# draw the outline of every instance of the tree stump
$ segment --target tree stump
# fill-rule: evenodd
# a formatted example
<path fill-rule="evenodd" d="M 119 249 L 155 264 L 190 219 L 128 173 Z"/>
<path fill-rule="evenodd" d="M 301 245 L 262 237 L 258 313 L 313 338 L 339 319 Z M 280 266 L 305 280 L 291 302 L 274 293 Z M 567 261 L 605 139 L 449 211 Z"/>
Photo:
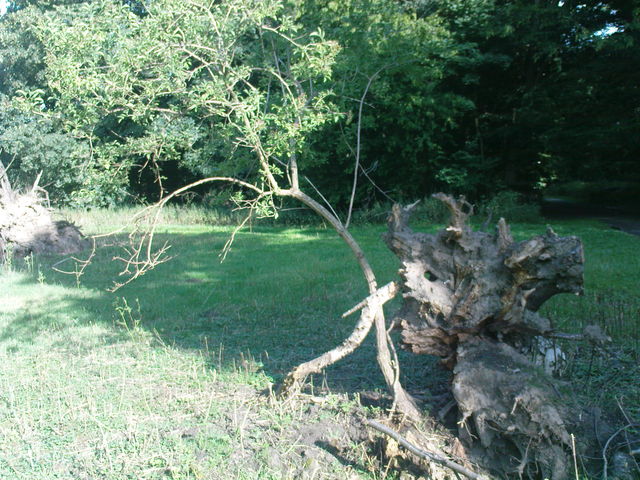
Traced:
<path fill-rule="evenodd" d="M 505 219 L 500 219 L 494 234 L 471 230 L 467 222 L 473 207 L 463 199 L 437 193 L 436 197 L 447 205 L 452 219 L 446 229 L 436 234 L 416 233 L 408 225 L 412 207 L 394 206 L 385 240 L 388 246 L 400 259 L 404 303 L 392 322 L 400 330 L 402 346 L 417 354 L 430 354 L 440 357 L 444 366 L 453 370 L 452 392 L 458 405 L 460 438 L 465 441 L 471 457 L 487 468 L 503 475 L 562 479 L 568 476 L 570 465 L 572 418 L 552 385 L 552 379 L 521 352 L 535 337 L 553 333 L 551 322 L 537 313 L 541 305 L 553 295 L 563 292 L 581 294 L 583 282 L 583 247 L 578 237 L 559 237 L 549 228 L 546 233 L 521 242 L 514 242 Z"/>

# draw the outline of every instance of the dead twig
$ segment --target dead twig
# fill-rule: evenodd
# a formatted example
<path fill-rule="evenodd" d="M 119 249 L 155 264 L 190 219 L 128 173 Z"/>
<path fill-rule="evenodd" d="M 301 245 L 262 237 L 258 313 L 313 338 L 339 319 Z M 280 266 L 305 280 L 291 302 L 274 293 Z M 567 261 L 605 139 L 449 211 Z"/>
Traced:
<path fill-rule="evenodd" d="M 608 476 L 608 461 L 606 453 L 612 440 L 627 429 L 630 428 L 636 428 L 640 427 L 640 423 L 629 423 L 621 427 L 616 432 L 611 435 L 605 444 L 602 451 L 603 465 L 604 463 L 603 470 L 603 480 L 607 480 Z"/>
<path fill-rule="evenodd" d="M 383 304 L 395 297 L 399 289 L 397 282 L 390 282 L 377 290 L 346 312 L 342 314 L 341 318 L 345 318 L 358 311 L 375 301 L 377 303 Z"/>
<path fill-rule="evenodd" d="M 472 471 L 461 465 L 435 453 L 424 450 L 414 445 L 397 432 L 386 426 L 376 421 L 365 419 L 364 423 L 368 426 L 391 437 L 401 445 L 408 449 L 412 453 L 422 458 L 446 467 L 457 473 L 461 474 L 471 479 L 478 480 L 488 480 L 488 478 Z"/>

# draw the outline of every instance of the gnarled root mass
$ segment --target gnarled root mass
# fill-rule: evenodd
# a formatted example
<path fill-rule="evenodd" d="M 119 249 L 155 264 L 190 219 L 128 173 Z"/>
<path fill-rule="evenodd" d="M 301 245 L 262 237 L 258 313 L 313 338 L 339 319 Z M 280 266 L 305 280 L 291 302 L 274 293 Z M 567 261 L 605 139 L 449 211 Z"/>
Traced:
<path fill-rule="evenodd" d="M 540 306 L 553 295 L 561 292 L 582 293 L 583 247 L 577 237 L 559 237 L 550 229 L 544 234 L 525 241 L 515 242 L 504 219 L 500 219 L 495 234 L 472 231 L 467 222 L 473 210 L 465 200 L 438 194 L 438 198 L 448 206 L 452 216 L 449 227 L 435 235 L 413 232 L 408 225 L 411 208 L 394 207 L 385 240 L 389 247 L 400 259 L 404 302 L 393 323 L 401 332 L 403 346 L 415 353 L 440 356 L 445 366 L 453 370 L 452 392 L 458 405 L 460 436 L 467 446 L 469 458 L 501 476 L 564 479 L 573 471 L 572 452 L 573 415 L 553 384 L 552 378 L 520 352 L 539 336 L 552 334 L 551 322 L 537 313 Z"/>
<path fill-rule="evenodd" d="M 529 359 L 511 346 L 485 338 L 471 336 L 463 340 L 459 345 L 452 389 L 460 413 L 459 428 L 459 438 L 471 448 L 467 455 L 479 464 L 502 474 L 516 474 L 520 477 L 562 479 L 567 478 L 571 471 L 571 461 L 572 443 L 569 431 L 575 429 L 566 404 L 554 391 L 545 373 L 533 367 Z"/>
<path fill-rule="evenodd" d="M 0 187 L 0 263 L 4 263 L 8 257 L 24 257 L 32 253 L 38 254 L 43 253 L 71 254 L 79 251 L 87 246 L 87 241 L 77 227 L 66 221 L 55 221 L 52 216 L 51 210 L 44 205 L 44 199 L 36 183 L 30 191 L 23 193 L 13 190 L 5 176 L 2 180 Z M 4 172 L 3 167 L 0 171 L 0 178 Z"/>

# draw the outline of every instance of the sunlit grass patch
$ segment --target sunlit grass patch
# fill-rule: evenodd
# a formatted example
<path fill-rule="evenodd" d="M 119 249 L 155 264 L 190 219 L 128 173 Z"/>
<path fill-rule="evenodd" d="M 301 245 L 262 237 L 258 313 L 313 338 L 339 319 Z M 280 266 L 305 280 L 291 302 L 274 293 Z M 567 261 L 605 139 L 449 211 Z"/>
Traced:
<path fill-rule="evenodd" d="M 5 408 L 0 417 L 0 428 L 6 433 L 0 441 L 0 472 L 4 471 L 3 478 L 42 478 L 79 478 L 160 478 L 163 474 L 177 478 L 212 478 L 215 473 L 229 468 L 228 456 L 238 442 L 233 432 L 215 426 L 218 419 L 227 414 L 229 398 L 233 398 L 233 383 L 223 383 L 216 370 L 208 368 L 204 359 L 166 348 L 150 348 L 145 344 L 127 342 L 97 347 L 87 354 L 77 355 L 54 351 L 33 356 L 15 354 L 2 360 L 0 383 Z"/>
<path fill-rule="evenodd" d="M 341 340 L 339 330 L 328 335 L 317 321 L 335 321 L 338 314 L 335 304 L 323 312 L 323 303 L 349 304 L 351 300 L 329 289 L 340 272 L 348 283 L 350 279 L 340 259 L 348 259 L 348 252 L 342 252 L 334 264 L 314 258 L 311 278 L 299 270 L 309 251 L 300 251 L 296 240 L 277 242 L 290 236 L 308 237 L 333 252 L 335 245 L 326 232 L 269 232 L 240 234 L 235 249 L 222 264 L 216 254 L 230 232 L 228 228 L 187 226 L 171 228 L 175 259 L 149 273 L 145 278 L 112 294 L 105 290 L 118 270 L 111 261 L 115 247 L 102 248 L 78 286 L 75 278 L 49 269 L 59 258 L 33 258 L 35 269 L 15 268 L 2 274 L 0 325 L 0 431 L 8 433 L 0 440 L 0 478 L 48 479 L 107 478 L 282 478 L 282 470 L 294 479 L 301 464 L 289 438 L 292 415 L 301 415 L 308 424 L 303 407 L 273 407 L 268 392 L 274 376 Z M 354 468 L 336 463 L 326 474 L 331 478 L 349 478 Z M 283 458 L 276 470 L 268 462 L 274 448 Z M 342 332 L 349 330 L 349 323 L 342 324 Z M 306 309 L 315 303 L 316 311 Z"/>
<path fill-rule="evenodd" d="M 288 478 L 294 478 L 300 467 L 296 425 L 319 421 L 319 415 L 343 422 L 355 406 L 336 396 L 337 405 L 327 410 L 274 402 L 269 395 L 270 388 L 292 367 L 339 344 L 352 329 L 356 316 L 341 319 L 341 314 L 360 301 L 368 290 L 351 253 L 332 232 L 323 228 L 256 227 L 239 233 L 229 255 L 222 264 L 219 254 L 233 227 L 202 225 L 161 225 L 158 242 L 170 241 L 173 259 L 112 294 L 106 290 L 120 270 L 112 261 L 119 238 L 100 250 L 78 285 L 75 277 L 51 270 L 60 258 L 38 257 L 4 270 L 0 276 L 0 478 L 16 479 L 229 478 Z M 559 295 L 542 309 L 562 331 L 577 332 L 588 323 L 600 323 L 624 352 L 638 352 L 640 239 L 591 222 L 565 222 L 551 225 L 561 235 L 579 235 L 585 243 L 585 297 Z M 374 343 L 370 340 L 352 356 L 313 379 L 314 391 L 354 392 L 385 389 L 376 365 Z M 590 362 L 591 351 L 581 346 L 571 374 L 595 397 L 637 394 L 637 374 L 625 367 L 628 358 L 623 356 L 618 371 L 598 358 Z M 386 227 L 373 225 L 353 228 L 382 284 L 397 278 L 398 262 L 380 239 Z M 408 388 L 424 392 L 437 375 L 431 360 L 400 352 Z M 365 459 L 350 465 L 333 464 L 326 478 L 376 477 L 361 468 Z M 513 225 L 517 240 L 544 233 L 545 225 Z M 416 229 L 434 231 L 438 226 L 417 224 Z M 275 450 L 283 462 L 271 462 Z M 391 314 L 397 305 L 397 300 L 388 306 Z"/>

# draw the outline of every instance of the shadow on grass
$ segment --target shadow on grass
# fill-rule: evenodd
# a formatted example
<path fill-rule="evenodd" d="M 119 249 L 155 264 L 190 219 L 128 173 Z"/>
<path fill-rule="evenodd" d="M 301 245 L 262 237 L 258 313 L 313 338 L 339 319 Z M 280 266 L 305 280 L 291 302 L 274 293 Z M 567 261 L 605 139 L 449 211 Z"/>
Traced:
<path fill-rule="evenodd" d="M 237 368 L 247 363 L 263 365 L 264 372 L 277 381 L 293 367 L 338 345 L 351 331 L 358 315 L 343 320 L 340 315 L 367 295 L 366 285 L 351 253 L 330 231 L 275 229 L 239 234 L 227 259 L 221 264 L 218 254 L 228 237 L 228 230 L 186 227 L 156 236 L 158 244 L 169 241 L 174 258 L 136 281 L 113 293 L 105 291 L 117 277 L 118 267 L 111 259 L 117 251 L 114 246 L 101 249 L 77 287 L 75 277 L 54 272 L 51 267 L 59 258 L 39 258 L 30 263 L 29 272 L 3 279 L 16 293 L 15 308 L 6 310 L 0 341 L 12 350 L 47 344 L 46 348 L 89 349 L 101 344 L 125 340 L 134 327 L 150 332 L 167 346 L 202 353 L 213 368 Z M 384 384 L 376 363 L 374 342 L 369 338 L 357 352 L 314 380 L 317 387 L 327 386 L 333 390 L 358 390 L 383 388 Z M 358 234 L 382 283 L 395 278 L 396 261 L 380 239 L 381 227 L 360 230 Z M 433 361 L 427 359 L 412 359 L 412 370 L 416 384 L 427 377 Z"/>
<path fill-rule="evenodd" d="M 0 276 L 0 298 L 4 315 L 0 314 L 0 347 L 16 350 L 45 343 L 48 348 L 87 349 L 103 343 L 123 341 L 133 326 L 155 336 L 168 346 L 204 355 L 213 368 L 233 368 L 246 363 L 263 363 L 265 373 L 277 381 L 291 368 L 338 345 L 350 332 L 358 316 L 343 319 L 339 316 L 367 295 L 366 285 L 351 253 L 331 231 L 315 229 L 264 228 L 239 234 L 226 261 L 221 264 L 218 255 L 229 235 L 230 228 L 197 227 L 170 227 L 156 237 L 159 245 L 168 239 L 174 259 L 113 294 L 105 291 L 117 277 L 119 266 L 110 260 L 117 251 L 113 246 L 101 249 L 78 288 L 74 277 L 53 272 L 50 267 L 60 258 L 39 258 L 21 268 L 28 273 Z M 598 224 L 573 221 L 554 225 L 560 235 L 579 234 L 585 242 L 586 259 L 585 274 L 587 296 L 580 298 L 555 297 L 543 309 L 563 330 L 579 332 L 584 323 L 600 323 L 614 339 L 638 341 L 637 293 L 640 246 L 639 238 L 606 229 Z M 376 364 L 374 343 L 370 337 L 356 353 L 328 370 L 325 377 L 313 379 L 318 388 L 325 383 L 332 389 L 353 390 L 379 389 L 384 385 Z M 397 261 L 379 238 L 385 227 L 359 227 L 354 232 L 383 284 L 396 278 Z M 408 389 L 421 390 L 442 382 L 442 375 L 433 368 L 433 359 L 400 353 Z M 541 232 L 542 226 L 520 225 L 513 229 L 517 238 L 526 238 Z M 394 312 L 398 302 L 389 304 L 387 312 Z"/>

